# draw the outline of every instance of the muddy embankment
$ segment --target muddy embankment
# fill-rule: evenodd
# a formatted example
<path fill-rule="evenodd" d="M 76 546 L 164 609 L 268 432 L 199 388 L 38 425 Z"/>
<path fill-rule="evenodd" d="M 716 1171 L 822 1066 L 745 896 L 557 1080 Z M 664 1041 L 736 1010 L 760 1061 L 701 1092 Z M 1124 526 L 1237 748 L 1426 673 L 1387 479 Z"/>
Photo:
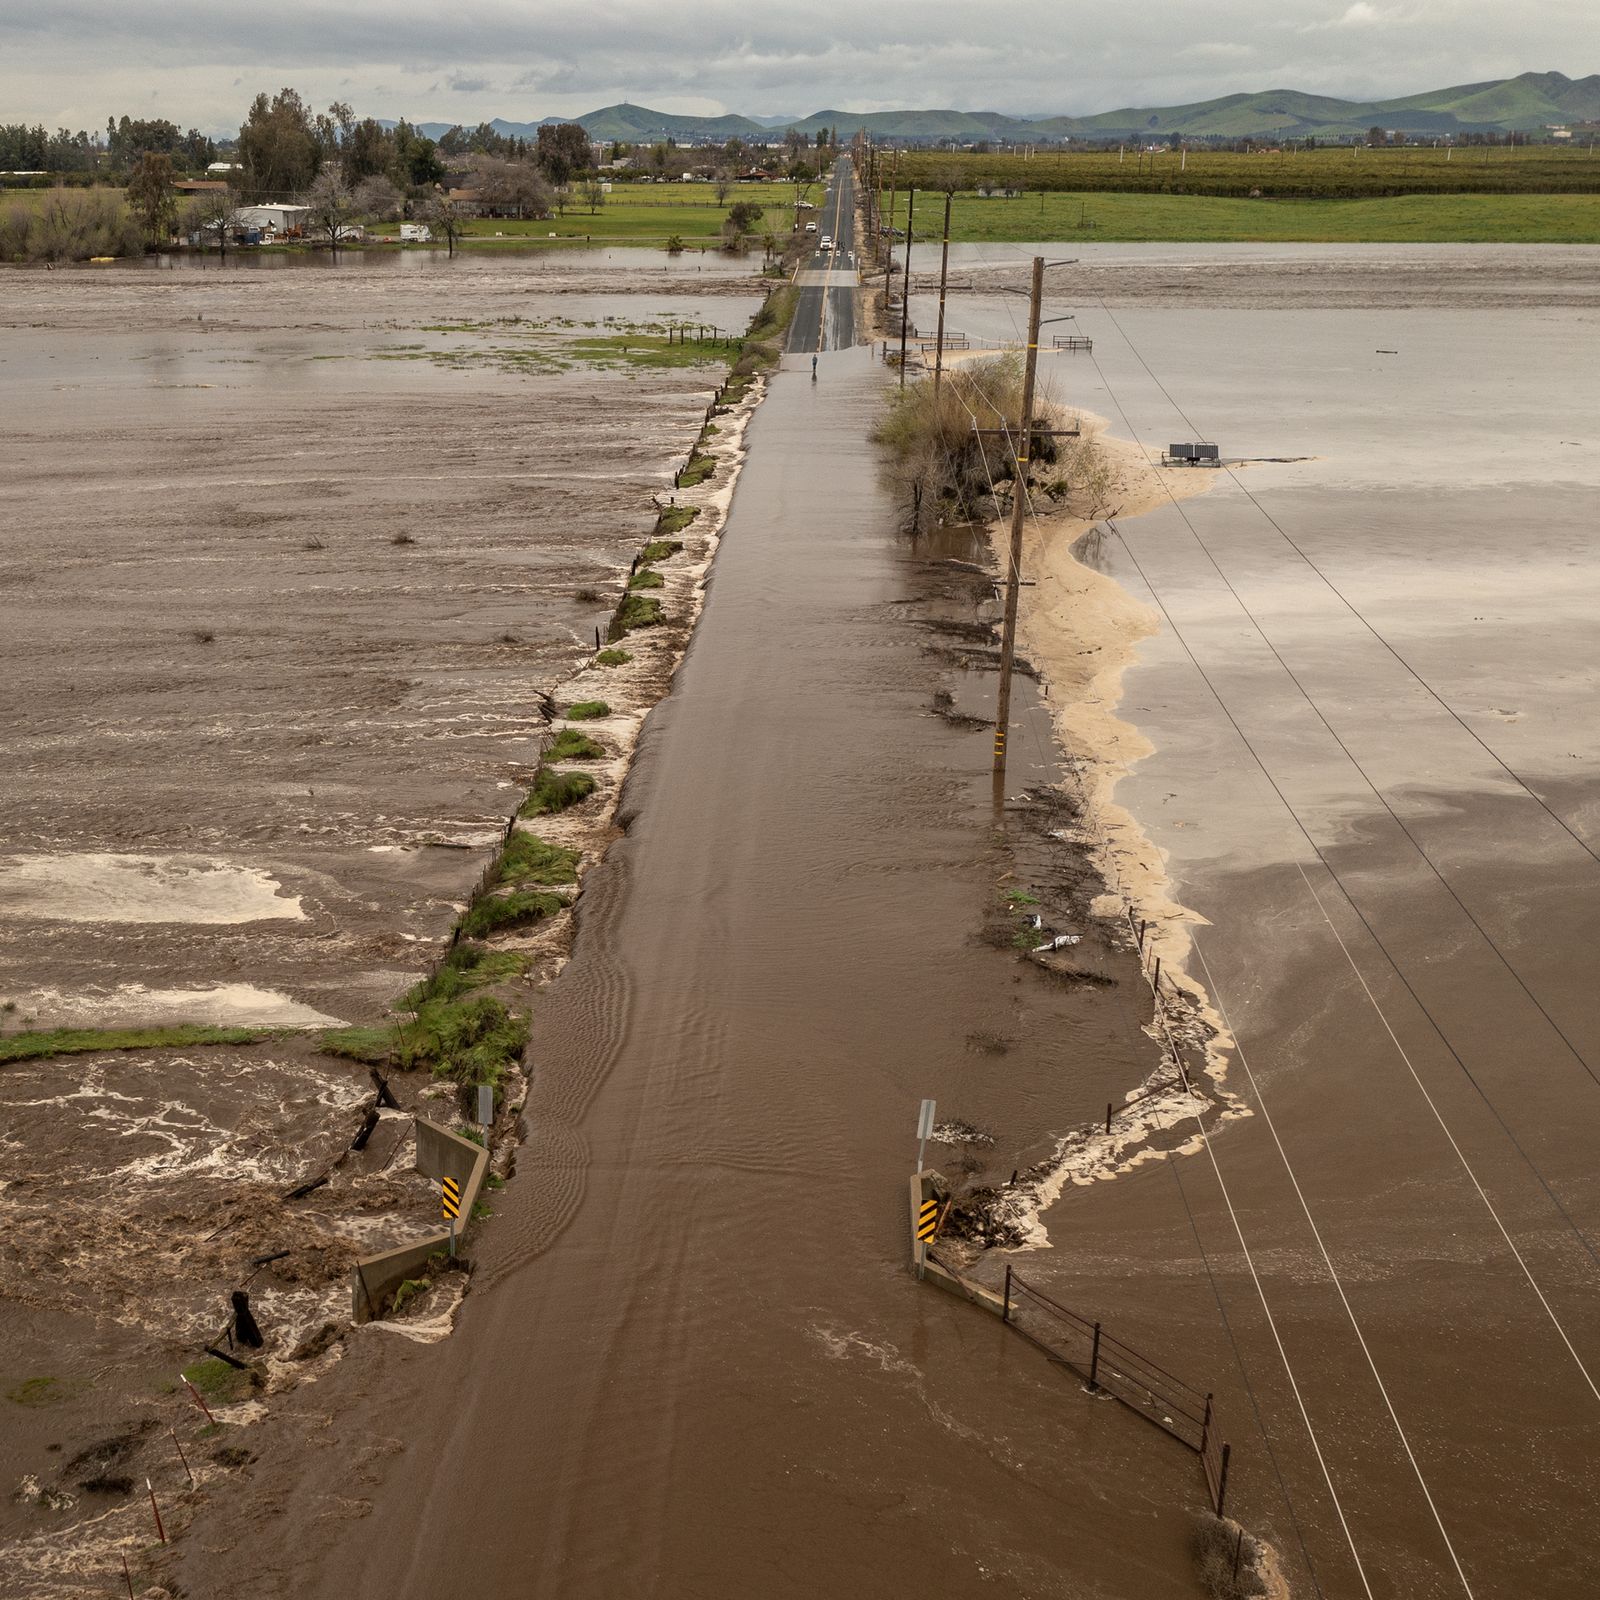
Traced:
<path fill-rule="evenodd" d="M 30 402 L 0 461 L 23 512 L 0 554 L 8 758 L 0 880 L 0 1326 L 8 1473 L 0 1519 L 10 1549 L 0 1593 L 99 1595 L 155 1536 L 144 1480 L 150 1477 L 172 1536 L 204 1493 L 250 1458 L 248 1424 L 275 1393 L 340 1359 L 354 1258 L 433 1225 L 438 1201 L 411 1167 L 410 1113 L 455 1118 L 467 1103 L 457 1079 L 394 1070 L 411 1022 L 397 997 L 439 964 L 474 880 L 539 772 L 586 774 L 577 804 L 520 824 L 572 864 L 539 912 L 469 944 L 492 952 L 493 997 L 524 1013 L 565 957 L 567 905 L 615 830 L 614 805 L 640 723 L 670 682 L 693 626 L 762 379 L 713 392 L 737 351 L 708 330 L 696 347 L 661 350 L 660 327 L 743 328 L 761 288 L 747 274 L 712 285 L 681 274 L 526 276 L 502 261 L 449 278 L 296 273 L 19 276 L 4 374 Z M 149 1035 L 154 1047 L 19 1059 L 27 1031 L 195 1024 L 249 1029 L 257 1042 L 203 1046 Z M 463 1285 L 451 1279 L 413 1297 L 400 1332 L 441 1338 Z M 499 1075 L 499 1183 L 513 1163 L 520 1071 Z M 265 1343 L 254 1350 L 229 1332 L 232 1290 L 243 1289 Z M 345 1060 L 319 1050 L 320 1030 L 344 1023 L 363 1044 Z M 554 767 L 541 757 L 563 725 L 590 742 Z"/>

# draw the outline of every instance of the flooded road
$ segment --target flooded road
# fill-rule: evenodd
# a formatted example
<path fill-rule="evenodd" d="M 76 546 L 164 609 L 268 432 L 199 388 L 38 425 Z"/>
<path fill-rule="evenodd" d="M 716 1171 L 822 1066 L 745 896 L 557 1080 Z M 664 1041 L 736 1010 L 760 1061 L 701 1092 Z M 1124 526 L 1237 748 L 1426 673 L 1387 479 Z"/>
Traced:
<path fill-rule="evenodd" d="M 988 734 L 933 714 L 934 690 L 955 678 L 923 617 L 928 591 L 946 582 L 947 552 L 907 556 L 866 435 L 882 399 L 882 368 L 863 350 L 824 356 L 818 385 L 796 357 L 758 413 L 705 613 L 674 693 L 651 720 L 622 806 L 629 830 L 587 884 L 572 961 L 536 1015 L 527 1145 L 487 1232 L 458 1336 L 439 1348 L 352 1352 L 332 1382 L 413 1397 L 373 1426 L 405 1438 L 401 1454 L 363 1462 L 358 1506 L 340 1509 L 353 1435 L 293 1419 L 267 1448 L 292 1450 L 294 1485 L 245 1510 L 231 1554 L 213 1534 L 185 1555 L 186 1583 L 209 1589 L 249 1572 L 257 1593 L 311 1595 L 467 1586 L 483 1594 L 569 1596 L 965 1592 L 993 1582 L 1025 1595 L 1194 1595 L 1187 1543 L 1201 1484 L 1194 1459 L 1119 1407 L 1097 1405 L 993 1320 L 918 1285 L 907 1271 L 904 1195 L 920 1095 L 987 1128 L 1009 1158 L 1048 1121 L 1078 1122 L 1148 1068 L 1134 969 L 1083 989 L 1052 982 L 978 936 L 1012 859 L 990 832 Z M 329 1533 L 287 1544 L 273 1535 L 280 1515 Z M 817 461 L 828 461 L 828 493 L 814 494 Z"/>

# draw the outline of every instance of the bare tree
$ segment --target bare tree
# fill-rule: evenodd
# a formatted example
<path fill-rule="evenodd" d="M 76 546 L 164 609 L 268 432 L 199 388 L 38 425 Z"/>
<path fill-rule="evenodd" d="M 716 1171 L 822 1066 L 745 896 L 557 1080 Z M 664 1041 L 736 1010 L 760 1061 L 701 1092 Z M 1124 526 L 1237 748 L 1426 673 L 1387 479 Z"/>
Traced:
<path fill-rule="evenodd" d="M 376 221 L 390 221 L 399 215 L 403 204 L 403 197 L 395 184 L 385 175 L 372 175 L 363 179 L 356 185 L 352 196 L 353 208 L 358 215 Z"/>
<path fill-rule="evenodd" d="M 425 202 L 418 215 L 418 219 L 426 223 L 431 231 L 445 238 L 449 254 L 452 258 L 457 241 L 464 234 L 466 219 L 451 200 L 447 196 L 440 194 Z"/>
<path fill-rule="evenodd" d="M 183 219 L 186 232 L 199 234 L 207 246 L 214 240 L 220 253 L 225 259 L 240 204 L 240 194 L 229 185 L 221 188 L 200 192 L 185 208 Z"/>
<path fill-rule="evenodd" d="M 481 157 L 474 162 L 476 185 L 482 203 L 491 209 L 511 212 L 518 219 L 548 215 L 552 200 L 550 187 L 535 166 L 530 162 Z"/>
<path fill-rule="evenodd" d="M 321 173 L 312 183 L 306 197 L 308 208 L 305 225 L 312 234 L 326 238 L 332 249 L 337 250 L 356 214 L 355 197 L 338 172 L 332 170 Z"/>
<path fill-rule="evenodd" d="M 714 193 L 718 206 L 725 206 L 732 187 L 731 180 L 725 169 L 718 169 L 715 175 L 714 184 Z"/>
<path fill-rule="evenodd" d="M 607 196 L 603 182 L 597 176 L 583 180 L 581 191 L 585 202 L 588 206 L 591 215 L 595 215 L 605 203 Z"/>

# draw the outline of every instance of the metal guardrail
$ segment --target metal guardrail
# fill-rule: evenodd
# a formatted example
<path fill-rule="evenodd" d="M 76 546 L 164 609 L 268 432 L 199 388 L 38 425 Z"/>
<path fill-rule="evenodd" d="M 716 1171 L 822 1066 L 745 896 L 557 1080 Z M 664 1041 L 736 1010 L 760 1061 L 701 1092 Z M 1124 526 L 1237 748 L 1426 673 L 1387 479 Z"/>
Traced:
<path fill-rule="evenodd" d="M 1092 351 L 1093 341 L 1089 337 L 1077 335 L 1057 335 L 1052 338 L 1053 349 L 1065 351 Z"/>

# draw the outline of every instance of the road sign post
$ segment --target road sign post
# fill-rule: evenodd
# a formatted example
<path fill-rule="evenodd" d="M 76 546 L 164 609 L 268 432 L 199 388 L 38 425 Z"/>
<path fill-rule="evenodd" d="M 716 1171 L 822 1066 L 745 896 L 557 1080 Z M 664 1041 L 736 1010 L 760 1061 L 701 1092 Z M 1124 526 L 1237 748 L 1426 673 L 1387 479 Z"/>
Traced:
<path fill-rule="evenodd" d="M 931 1099 L 923 1099 L 920 1104 L 918 1124 L 918 1134 L 919 1146 L 916 1171 L 923 1171 L 924 1161 L 925 1145 L 933 1132 L 935 1112 L 935 1101 Z"/>
<path fill-rule="evenodd" d="M 452 1260 L 456 1255 L 456 1226 L 459 1215 L 461 1195 L 459 1180 L 449 1177 L 444 1177 L 440 1179 L 441 1189 L 441 1205 L 444 1217 L 449 1221 L 449 1250 Z"/>

